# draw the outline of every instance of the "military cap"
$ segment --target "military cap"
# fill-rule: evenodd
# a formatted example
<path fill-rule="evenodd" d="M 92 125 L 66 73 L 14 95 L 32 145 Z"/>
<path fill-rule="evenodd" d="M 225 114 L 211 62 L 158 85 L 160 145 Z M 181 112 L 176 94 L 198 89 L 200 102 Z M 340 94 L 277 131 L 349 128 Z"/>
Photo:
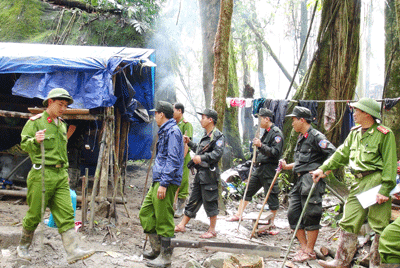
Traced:
<path fill-rule="evenodd" d="M 54 88 L 48 93 L 47 98 L 43 101 L 43 105 L 46 107 L 47 107 L 49 98 L 50 99 L 65 99 L 68 101 L 68 105 L 72 104 L 73 103 L 73 99 L 69 93 L 68 92 L 68 91 L 62 88 Z"/>
<path fill-rule="evenodd" d="M 293 110 L 291 114 L 286 115 L 286 117 L 292 117 L 308 119 L 312 119 L 311 111 L 307 108 L 300 106 L 296 106 Z"/>
<path fill-rule="evenodd" d="M 216 111 L 213 109 L 207 108 L 202 112 L 198 112 L 198 114 L 203 115 L 205 115 L 213 119 L 215 120 L 213 121 L 217 121 L 218 119 L 218 115 Z"/>
<path fill-rule="evenodd" d="M 353 104 L 350 104 L 351 107 L 357 108 L 364 112 L 365 112 L 378 119 L 381 120 L 380 110 L 381 110 L 380 106 L 377 101 L 374 100 L 369 98 L 361 98 L 360 100 Z"/>
<path fill-rule="evenodd" d="M 272 118 L 274 114 L 273 113 L 272 111 L 266 108 L 260 108 L 258 115 L 259 116 L 265 117 L 269 117 Z"/>
<path fill-rule="evenodd" d="M 174 112 L 172 104 L 168 102 L 164 101 L 158 101 L 155 109 L 150 110 L 150 112 L 157 112 L 161 113 L 161 112 L 165 114 L 168 118 L 172 118 Z"/>

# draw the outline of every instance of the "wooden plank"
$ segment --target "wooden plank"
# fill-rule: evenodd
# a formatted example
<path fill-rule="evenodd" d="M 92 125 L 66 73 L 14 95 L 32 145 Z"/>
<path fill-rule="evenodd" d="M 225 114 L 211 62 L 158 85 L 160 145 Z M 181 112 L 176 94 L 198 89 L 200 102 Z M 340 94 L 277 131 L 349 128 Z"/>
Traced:
<path fill-rule="evenodd" d="M 79 114 L 83 115 L 84 114 L 88 114 L 90 113 L 89 109 L 79 109 L 67 108 L 65 112 L 64 111 L 65 116 L 67 114 Z M 29 112 L 33 113 L 34 114 L 42 113 L 46 108 L 30 107 L 28 107 Z"/>
<path fill-rule="evenodd" d="M 95 115 L 85 114 L 81 115 L 77 114 L 71 114 L 69 115 L 63 115 L 62 118 L 68 120 L 103 120 L 104 118 L 103 114 Z M 4 117 L 8 117 L 23 118 L 28 119 L 36 114 L 28 113 L 16 112 L 14 111 L 0 110 L 0 116 Z M 114 120 L 114 116 L 110 116 L 110 119 Z"/>

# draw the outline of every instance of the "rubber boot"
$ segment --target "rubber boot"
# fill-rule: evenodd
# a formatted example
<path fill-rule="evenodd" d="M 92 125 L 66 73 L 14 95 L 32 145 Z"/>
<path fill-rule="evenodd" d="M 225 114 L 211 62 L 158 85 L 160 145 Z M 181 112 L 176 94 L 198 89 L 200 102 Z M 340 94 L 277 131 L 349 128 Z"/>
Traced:
<path fill-rule="evenodd" d="M 62 233 L 61 234 L 63 243 L 65 251 L 67 252 L 67 260 L 69 264 L 75 263 L 76 261 L 85 259 L 89 257 L 95 253 L 95 251 L 93 250 L 86 251 L 81 249 L 78 244 L 78 236 L 74 228 L 72 228 Z"/>
<path fill-rule="evenodd" d="M 26 260 L 31 261 L 31 257 L 29 253 L 29 248 L 32 242 L 34 234 L 34 231 L 29 231 L 24 228 L 23 227 L 19 245 L 17 248 L 17 251 L 18 257 Z"/>
<path fill-rule="evenodd" d="M 161 250 L 159 256 L 155 259 L 151 261 L 149 261 L 145 264 L 149 267 L 156 267 L 161 268 L 170 267 L 171 265 L 171 258 L 173 253 L 173 249 L 171 246 L 171 238 L 167 237 L 161 237 Z"/>
<path fill-rule="evenodd" d="M 349 267 L 357 248 L 357 235 L 352 233 L 347 232 L 342 229 L 340 231 L 339 242 L 338 246 L 334 260 L 328 262 L 326 261 L 318 261 L 318 264 L 325 268 L 345 268 Z"/>
<path fill-rule="evenodd" d="M 159 256 L 161 248 L 161 243 L 160 236 L 159 236 L 155 233 L 150 233 L 152 234 L 148 234 L 149 242 L 150 242 L 151 250 L 149 251 L 144 251 L 143 253 L 143 257 L 147 258 L 152 260 Z"/>
<path fill-rule="evenodd" d="M 381 261 L 379 251 L 378 251 L 380 235 L 376 233 L 373 241 L 371 245 L 370 251 L 370 255 L 369 268 L 378 268 L 379 266 Z"/>
<path fill-rule="evenodd" d="M 179 218 L 183 216 L 184 212 L 185 203 L 186 199 L 184 199 L 178 198 L 177 203 L 177 210 L 175 211 L 174 218 Z"/>

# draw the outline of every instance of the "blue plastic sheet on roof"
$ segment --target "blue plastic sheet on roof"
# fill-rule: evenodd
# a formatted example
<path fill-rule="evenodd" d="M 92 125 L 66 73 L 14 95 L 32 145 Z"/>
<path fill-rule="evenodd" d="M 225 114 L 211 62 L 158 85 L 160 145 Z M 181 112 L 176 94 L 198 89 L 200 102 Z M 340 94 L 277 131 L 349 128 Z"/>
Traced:
<path fill-rule="evenodd" d="M 116 67 L 139 66 L 156 66 L 148 59 L 154 50 L 148 49 L 117 47 L 75 46 L 35 44 L 7 43 L 0 43 L 0 73 L 21 73 L 20 77 L 13 88 L 13 94 L 24 97 L 45 99 L 49 91 L 54 88 L 59 87 L 65 88 L 74 98 L 74 102 L 70 108 L 85 108 L 90 109 L 100 107 L 108 107 L 114 105 L 117 98 L 114 94 L 112 83 L 112 76 L 123 69 Z"/>

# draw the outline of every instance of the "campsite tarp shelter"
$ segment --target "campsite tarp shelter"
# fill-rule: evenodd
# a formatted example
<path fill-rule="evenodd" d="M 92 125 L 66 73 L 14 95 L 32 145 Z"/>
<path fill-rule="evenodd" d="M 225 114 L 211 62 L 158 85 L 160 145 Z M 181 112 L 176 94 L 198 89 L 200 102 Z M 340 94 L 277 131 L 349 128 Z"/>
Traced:
<path fill-rule="evenodd" d="M 74 46 L 18 43 L 0 43 L 0 74 L 19 74 L 12 89 L 12 95 L 28 98 L 35 98 L 44 99 L 50 90 L 57 87 L 65 88 L 75 98 L 71 108 L 83 108 L 90 109 L 120 105 L 124 119 L 132 122 L 129 137 L 129 159 L 144 159 L 151 158 L 152 126 L 130 111 L 129 108 L 141 107 L 146 110 L 153 108 L 155 64 L 151 61 L 155 58 L 152 49 L 117 47 Z"/>

